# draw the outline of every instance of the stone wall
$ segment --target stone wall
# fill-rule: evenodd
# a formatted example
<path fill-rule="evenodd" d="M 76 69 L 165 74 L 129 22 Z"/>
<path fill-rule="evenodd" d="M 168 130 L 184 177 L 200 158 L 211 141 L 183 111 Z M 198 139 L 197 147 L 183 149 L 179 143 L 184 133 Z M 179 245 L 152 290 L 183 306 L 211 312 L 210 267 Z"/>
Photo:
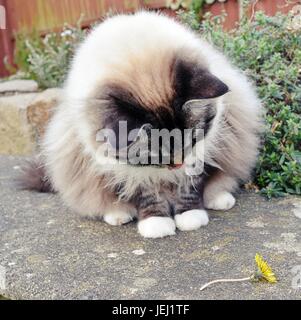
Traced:
<path fill-rule="evenodd" d="M 50 117 L 53 109 L 59 102 L 61 94 L 61 89 L 49 89 L 45 91 L 39 91 L 37 85 L 32 81 L 9 81 L 0 83 L 0 154 L 19 155 L 29 155 L 37 151 L 40 138 L 43 134 Z"/>

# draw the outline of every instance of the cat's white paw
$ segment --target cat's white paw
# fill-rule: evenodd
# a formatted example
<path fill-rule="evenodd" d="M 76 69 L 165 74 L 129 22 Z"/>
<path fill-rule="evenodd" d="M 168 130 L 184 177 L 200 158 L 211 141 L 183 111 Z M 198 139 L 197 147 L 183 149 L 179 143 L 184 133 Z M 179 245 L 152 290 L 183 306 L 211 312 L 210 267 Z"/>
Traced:
<path fill-rule="evenodd" d="M 167 236 L 174 235 L 176 227 L 173 219 L 168 217 L 161 217 L 153 216 L 155 217 L 150 217 L 145 219 L 138 222 L 138 230 L 141 235 L 146 238 L 161 238 Z"/>
<path fill-rule="evenodd" d="M 127 223 L 133 220 L 133 214 L 130 213 L 125 211 L 119 210 L 112 210 L 112 211 L 105 213 L 103 217 L 103 220 L 107 223 L 114 226 L 119 226 Z"/>
<path fill-rule="evenodd" d="M 192 210 L 186 211 L 181 214 L 179 214 L 175 215 L 175 220 L 177 228 L 182 231 L 189 231 L 198 229 L 202 226 L 204 226 L 208 224 L 209 220 L 207 213 L 205 210 L 201 210 L 196 209 Z"/>
<path fill-rule="evenodd" d="M 207 209 L 220 210 L 228 210 L 232 208 L 235 204 L 236 201 L 234 197 L 231 193 L 225 191 L 220 193 L 219 193 L 212 199 L 211 199 L 208 201 L 207 202 L 205 198 L 204 204 Z"/>

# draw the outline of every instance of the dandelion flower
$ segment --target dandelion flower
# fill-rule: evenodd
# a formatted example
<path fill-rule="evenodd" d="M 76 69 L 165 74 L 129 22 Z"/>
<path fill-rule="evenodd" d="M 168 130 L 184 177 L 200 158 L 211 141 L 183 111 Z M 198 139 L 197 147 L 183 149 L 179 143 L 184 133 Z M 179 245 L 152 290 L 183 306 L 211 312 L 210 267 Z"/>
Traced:
<path fill-rule="evenodd" d="M 260 281 L 264 280 L 270 283 L 276 283 L 277 279 L 274 273 L 271 268 L 268 264 L 263 258 L 260 254 L 256 253 L 255 257 L 255 261 L 257 266 L 257 269 L 251 276 L 243 278 L 233 279 L 218 279 L 207 283 L 200 288 L 201 291 L 208 287 L 209 286 L 215 283 L 229 282 L 233 282 L 254 281 Z"/>
<path fill-rule="evenodd" d="M 257 272 L 255 272 L 254 278 L 257 280 L 265 280 L 271 283 L 273 283 L 277 282 L 277 279 L 274 273 L 271 268 L 266 261 L 265 262 L 263 258 L 260 254 L 256 253 L 255 257 L 255 261 L 258 268 Z"/>

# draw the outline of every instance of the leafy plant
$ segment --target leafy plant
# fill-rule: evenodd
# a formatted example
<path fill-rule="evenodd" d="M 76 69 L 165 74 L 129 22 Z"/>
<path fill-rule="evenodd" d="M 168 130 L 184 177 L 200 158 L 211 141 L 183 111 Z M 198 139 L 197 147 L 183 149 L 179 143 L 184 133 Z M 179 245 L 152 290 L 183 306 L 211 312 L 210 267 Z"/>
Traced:
<path fill-rule="evenodd" d="M 36 80 L 41 88 L 47 88 L 60 86 L 64 81 L 73 54 L 78 45 L 85 36 L 86 32 L 80 28 L 80 23 L 75 27 L 65 26 L 64 30 L 60 33 L 50 32 L 44 37 L 40 37 L 39 33 L 33 32 L 31 35 L 25 34 L 18 35 L 16 39 L 16 47 L 15 62 L 20 70 L 29 78 Z"/>
<path fill-rule="evenodd" d="M 261 12 L 257 13 L 252 21 L 245 16 L 235 29 L 230 32 L 223 31 L 221 23 L 224 17 L 212 17 L 207 14 L 201 24 L 194 12 L 181 12 L 180 16 L 184 22 L 189 24 L 193 30 L 198 30 L 200 34 L 225 53 L 235 65 L 241 69 L 253 80 L 256 85 L 258 93 L 266 110 L 266 131 L 263 138 L 263 146 L 257 164 L 254 181 L 264 194 L 269 197 L 287 194 L 301 194 L 301 21 L 301 14 L 297 11 L 288 15 L 278 14 L 273 17 L 268 17 Z"/>
<path fill-rule="evenodd" d="M 178 10 L 182 8 L 187 9 L 191 9 L 189 10 L 197 15 L 198 15 L 201 13 L 205 4 L 212 4 L 216 1 L 214 0 L 167 0 L 166 6 L 171 9 L 174 10 Z M 220 1 L 222 0 L 218 0 Z"/>

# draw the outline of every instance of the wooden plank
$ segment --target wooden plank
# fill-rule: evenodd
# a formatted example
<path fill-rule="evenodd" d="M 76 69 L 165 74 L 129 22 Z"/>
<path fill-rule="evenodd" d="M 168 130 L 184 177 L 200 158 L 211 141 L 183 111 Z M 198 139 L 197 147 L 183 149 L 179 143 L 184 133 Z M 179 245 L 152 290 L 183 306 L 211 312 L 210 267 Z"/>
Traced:
<path fill-rule="evenodd" d="M 84 14 L 83 23 L 98 20 L 108 11 L 119 12 L 128 12 L 143 7 L 148 7 L 157 8 L 162 7 L 166 4 L 166 0 L 151 0 L 149 5 L 145 4 L 145 0 L 21 0 L 9 0 L 7 5 L 11 18 L 11 27 L 14 32 L 26 32 L 34 30 L 44 32 L 48 30 L 61 28 L 65 23 L 74 24 L 78 21 L 82 13 Z"/>
<path fill-rule="evenodd" d="M 6 8 L 7 16 L 7 20 L 9 20 L 9 28 L 5 30 L 0 30 L 0 76 L 4 76 L 8 74 L 4 66 L 3 60 L 6 55 L 11 64 L 13 60 L 13 52 L 14 40 L 13 35 L 16 33 L 23 33 L 37 31 L 44 34 L 50 31 L 60 31 L 65 24 L 75 25 L 83 13 L 82 26 L 85 27 L 96 21 L 100 20 L 109 11 L 116 13 L 133 11 L 143 7 L 157 9 L 166 6 L 166 0 L 8 0 L 0 0 L 0 3 Z"/>
<path fill-rule="evenodd" d="M 9 64 L 13 64 L 13 46 L 11 29 L 10 24 L 10 19 L 7 8 L 7 0 L 0 0 L 0 5 L 3 11 L 3 7 L 4 8 L 5 18 L 5 27 L 4 29 L 0 28 L 0 76 L 6 76 L 9 74 L 5 67 L 4 63 L 4 59 L 6 59 Z"/>

